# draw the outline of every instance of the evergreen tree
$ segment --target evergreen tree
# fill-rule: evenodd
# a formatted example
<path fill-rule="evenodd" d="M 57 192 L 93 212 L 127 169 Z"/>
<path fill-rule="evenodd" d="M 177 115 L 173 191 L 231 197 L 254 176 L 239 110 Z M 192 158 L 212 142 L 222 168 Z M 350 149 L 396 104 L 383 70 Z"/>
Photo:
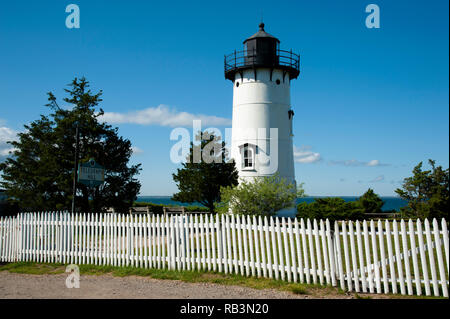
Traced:
<path fill-rule="evenodd" d="M 397 189 L 396 192 L 400 197 L 408 201 L 408 206 L 401 208 L 402 216 L 420 218 L 448 218 L 449 202 L 449 169 L 443 169 L 441 165 L 436 168 L 435 161 L 429 159 L 431 170 L 423 170 L 421 161 L 413 170 L 413 176 L 405 178 L 401 189 Z"/>
<path fill-rule="evenodd" d="M 177 173 L 173 174 L 173 178 L 178 187 L 179 192 L 173 195 L 172 200 L 188 203 L 198 202 L 207 207 L 210 212 L 214 212 L 214 204 L 220 201 L 220 188 L 224 186 L 234 186 L 238 184 L 238 173 L 236 169 L 234 161 L 230 161 L 225 147 L 225 143 L 219 138 L 208 132 L 203 133 L 199 132 L 195 139 L 200 143 L 191 143 L 190 152 L 186 160 L 181 169 L 177 169 Z"/>
<path fill-rule="evenodd" d="M 383 212 L 382 209 L 384 202 L 370 187 L 356 202 L 362 209 L 365 214 L 379 214 Z"/>
<path fill-rule="evenodd" d="M 76 205 L 77 211 L 90 212 L 99 212 L 111 207 L 118 211 L 124 211 L 132 205 L 140 188 L 140 182 L 134 177 L 140 172 L 140 164 L 128 166 L 132 150 L 130 141 L 119 136 L 118 129 L 100 121 L 99 117 L 104 114 L 103 109 L 95 110 L 101 101 L 102 90 L 95 94 L 89 89 L 89 82 L 84 78 L 79 79 L 75 78 L 66 90 L 68 95 L 64 100 L 71 109 L 61 109 L 56 102 L 56 98 L 52 92 L 48 93 L 48 106 L 52 113 L 48 116 L 43 115 L 37 120 L 25 126 L 25 131 L 18 134 L 18 140 L 10 143 L 15 149 L 11 156 L 0 165 L 3 180 L 0 184 L 5 189 L 11 201 L 17 203 L 21 210 L 71 210 L 76 140 L 76 126 L 78 125 L 80 133 L 79 150 L 80 163 L 93 158 L 105 168 L 105 181 L 103 185 L 91 188 L 77 182 Z"/>

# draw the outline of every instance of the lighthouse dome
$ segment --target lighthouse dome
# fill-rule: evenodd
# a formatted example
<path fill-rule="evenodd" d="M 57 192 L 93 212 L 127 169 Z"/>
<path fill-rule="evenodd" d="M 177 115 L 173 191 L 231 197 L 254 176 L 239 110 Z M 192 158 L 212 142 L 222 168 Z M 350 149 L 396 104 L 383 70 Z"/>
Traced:
<path fill-rule="evenodd" d="M 271 39 L 271 41 L 275 40 L 278 44 L 279 43 L 281 42 L 275 37 L 264 31 L 265 24 L 264 23 L 260 23 L 259 26 L 259 31 L 244 41 L 244 44 L 251 40 L 258 38 L 264 38 L 268 40 Z"/>

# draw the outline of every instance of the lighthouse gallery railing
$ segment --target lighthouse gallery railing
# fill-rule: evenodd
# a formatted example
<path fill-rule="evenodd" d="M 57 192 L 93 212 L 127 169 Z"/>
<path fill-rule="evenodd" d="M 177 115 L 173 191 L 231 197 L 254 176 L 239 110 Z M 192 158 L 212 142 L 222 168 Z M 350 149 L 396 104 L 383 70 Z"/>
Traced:
<path fill-rule="evenodd" d="M 225 55 L 224 60 L 224 67 L 225 73 L 241 67 L 248 67 L 255 66 L 259 65 L 258 60 L 259 56 L 255 50 L 244 50 L 240 51 L 235 51 L 231 54 Z M 291 50 L 289 51 L 277 49 L 276 54 L 276 58 L 272 66 L 274 67 L 279 66 L 289 67 L 299 71 L 300 60 L 300 56 Z"/>

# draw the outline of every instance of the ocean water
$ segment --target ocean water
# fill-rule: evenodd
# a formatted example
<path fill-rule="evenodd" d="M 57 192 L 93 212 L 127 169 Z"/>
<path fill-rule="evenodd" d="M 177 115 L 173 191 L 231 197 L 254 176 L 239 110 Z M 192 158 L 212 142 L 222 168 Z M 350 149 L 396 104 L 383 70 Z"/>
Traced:
<path fill-rule="evenodd" d="M 138 196 L 136 202 L 148 202 L 156 204 L 170 205 L 189 206 L 203 206 L 199 203 L 193 203 L 193 204 L 177 202 L 172 200 L 170 196 Z M 385 210 L 394 210 L 399 211 L 401 207 L 405 207 L 408 202 L 398 197 L 382 196 L 381 198 L 385 203 L 382 209 Z M 305 202 L 309 203 L 313 202 L 317 198 L 322 198 L 320 197 L 307 197 L 303 198 L 297 198 L 297 204 L 301 202 Z M 346 201 L 354 201 L 359 198 L 356 196 L 340 196 Z"/>

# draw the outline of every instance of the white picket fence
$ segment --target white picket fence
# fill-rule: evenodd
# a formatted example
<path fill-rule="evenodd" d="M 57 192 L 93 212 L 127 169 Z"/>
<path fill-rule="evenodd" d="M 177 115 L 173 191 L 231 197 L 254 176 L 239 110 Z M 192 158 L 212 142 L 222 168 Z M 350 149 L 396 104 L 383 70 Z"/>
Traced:
<path fill-rule="evenodd" d="M 443 219 L 440 228 L 437 220 L 430 221 L 389 221 L 337 222 L 332 227 L 328 221 L 295 219 L 227 216 L 173 216 L 166 218 L 150 215 L 92 214 L 72 214 L 65 212 L 23 213 L 14 218 L 6 217 L 0 218 L 0 262 L 26 261 L 71 264 L 85 264 L 163 268 L 178 270 L 204 270 L 278 279 L 295 282 L 337 286 L 350 291 L 370 293 L 393 293 L 448 297 L 449 259 L 449 246 L 447 224 Z"/>

